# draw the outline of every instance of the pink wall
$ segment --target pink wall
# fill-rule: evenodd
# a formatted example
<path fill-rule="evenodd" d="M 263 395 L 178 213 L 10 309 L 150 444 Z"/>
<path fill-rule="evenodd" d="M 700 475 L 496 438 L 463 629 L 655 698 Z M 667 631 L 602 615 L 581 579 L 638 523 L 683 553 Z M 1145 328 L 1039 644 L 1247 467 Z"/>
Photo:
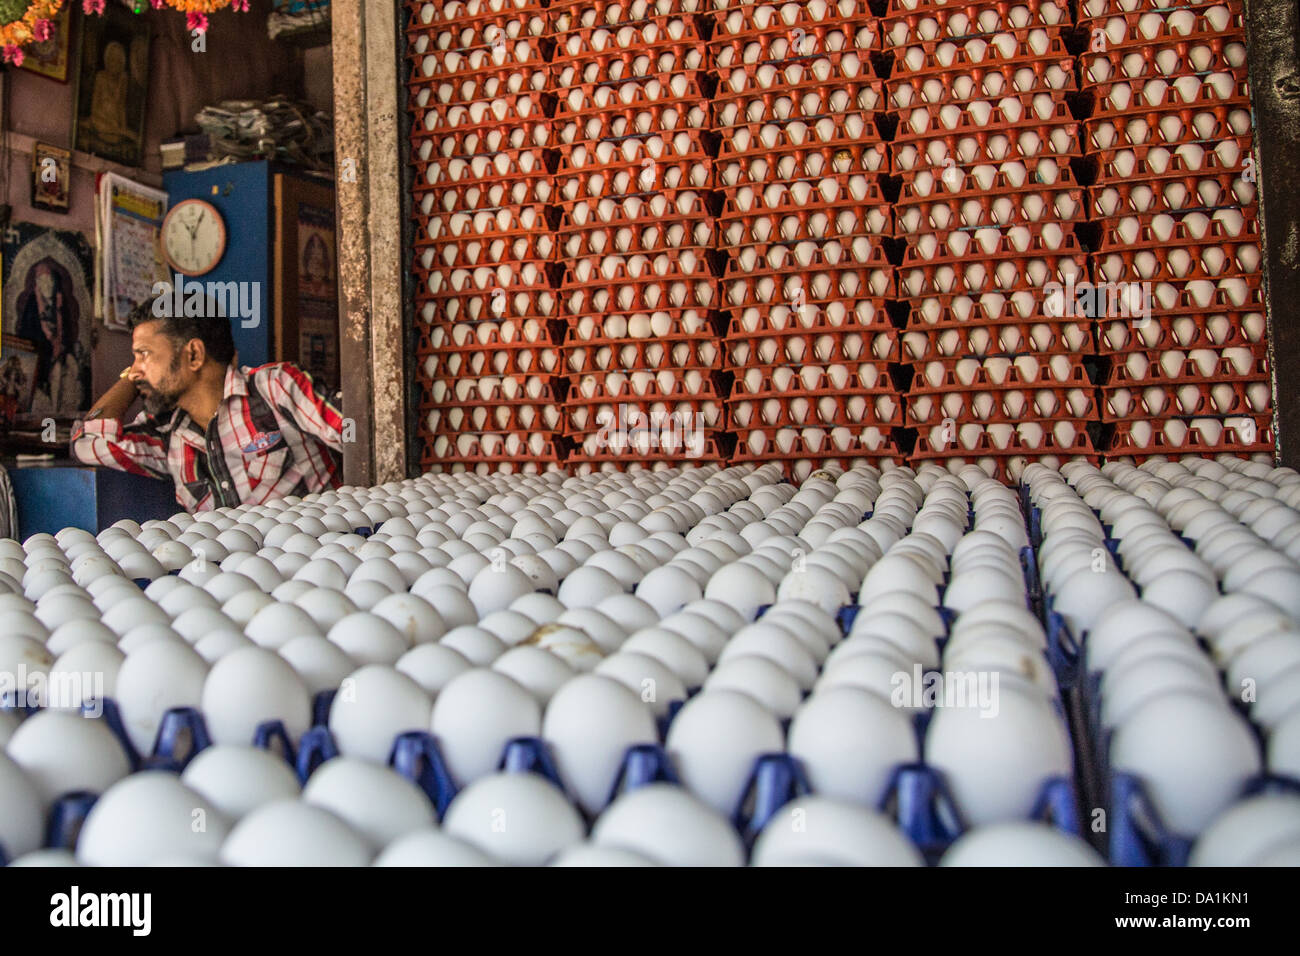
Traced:
<path fill-rule="evenodd" d="M 13 205 L 12 219 L 50 227 L 80 231 L 94 244 L 94 181 L 97 170 L 108 168 L 151 185 L 161 185 L 158 143 L 183 131 L 198 132 L 192 118 L 204 106 L 224 99 L 265 98 L 274 95 L 303 96 L 303 52 L 268 39 L 265 26 L 270 0 L 252 0 L 248 14 L 227 10 L 211 15 L 205 53 L 193 52 L 184 15 L 168 8 L 139 14 L 153 23 L 144 170 L 123 168 L 76 153 L 72 172 L 71 207 L 67 215 L 35 210 L 29 205 L 30 145 L 9 142 L 7 197 L 1 200 Z M 1 79 L 9 86 L 9 131 L 66 149 L 70 145 L 74 82 L 59 83 L 22 69 L 10 68 Z M 97 326 L 92 385 L 97 397 L 130 361 L 129 335 Z M 79 12 L 74 13 L 74 52 L 77 31 Z"/>

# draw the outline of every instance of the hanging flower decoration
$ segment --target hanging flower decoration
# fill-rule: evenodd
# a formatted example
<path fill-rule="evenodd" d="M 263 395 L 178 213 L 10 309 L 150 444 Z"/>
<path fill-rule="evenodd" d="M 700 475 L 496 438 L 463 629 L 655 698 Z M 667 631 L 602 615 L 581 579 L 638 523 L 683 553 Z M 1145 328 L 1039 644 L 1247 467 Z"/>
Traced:
<path fill-rule="evenodd" d="M 43 42 L 53 35 L 53 19 L 63 7 L 65 0 L 0 0 L 0 50 L 4 62 L 21 65 L 24 58 L 23 48 L 33 42 Z M 209 26 L 208 14 L 228 7 L 240 12 L 249 11 L 249 0 L 147 0 L 152 9 L 160 9 L 165 5 L 187 14 L 187 31 L 205 33 Z M 82 10 L 87 15 L 103 15 L 106 0 L 82 0 Z M 135 0 L 133 8 L 136 13 L 144 12 L 146 0 Z"/>
<path fill-rule="evenodd" d="M 206 32 L 209 25 L 208 14 L 230 7 L 239 12 L 247 12 L 249 8 L 249 0 L 151 0 L 155 7 L 159 7 L 162 3 L 187 15 L 187 29 L 191 32 Z"/>
<path fill-rule="evenodd" d="M 4 62 L 21 66 L 24 56 L 23 47 L 33 42 L 40 42 L 51 37 L 53 30 L 52 19 L 57 15 L 65 0 L 0 0 L 0 45 Z"/>

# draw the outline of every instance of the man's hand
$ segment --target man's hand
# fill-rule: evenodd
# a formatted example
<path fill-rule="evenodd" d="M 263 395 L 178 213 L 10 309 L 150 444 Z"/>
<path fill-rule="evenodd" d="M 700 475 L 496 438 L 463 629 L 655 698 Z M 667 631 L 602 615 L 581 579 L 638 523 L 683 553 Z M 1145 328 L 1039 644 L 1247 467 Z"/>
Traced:
<path fill-rule="evenodd" d="M 135 381 L 128 377 L 121 377 L 95 404 L 86 415 L 86 421 L 102 418 L 122 419 L 137 396 L 138 392 Z"/>

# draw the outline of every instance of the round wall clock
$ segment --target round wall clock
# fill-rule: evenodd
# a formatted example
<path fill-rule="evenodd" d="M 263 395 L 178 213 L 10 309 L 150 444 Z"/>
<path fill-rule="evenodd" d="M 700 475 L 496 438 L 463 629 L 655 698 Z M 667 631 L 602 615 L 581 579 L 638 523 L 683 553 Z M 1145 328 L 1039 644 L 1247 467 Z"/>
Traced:
<path fill-rule="evenodd" d="M 220 213 L 213 205 L 201 199 L 186 199 L 173 206 L 165 216 L 161 229 L 162 247 L 168 263 L 176 272 L 191 276 L 202 275 L 212 270 L 223 257 L 227 240 L 226 227 Z"/>

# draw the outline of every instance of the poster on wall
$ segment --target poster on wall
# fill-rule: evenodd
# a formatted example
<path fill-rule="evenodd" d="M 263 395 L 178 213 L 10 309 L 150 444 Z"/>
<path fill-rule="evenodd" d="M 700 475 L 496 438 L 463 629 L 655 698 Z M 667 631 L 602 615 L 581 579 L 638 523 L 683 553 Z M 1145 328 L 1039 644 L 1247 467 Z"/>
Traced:
<path fill-rule="evenodd" d="M 150 24 L 146 18 L 134 15 L 121 5 L 107 4 L 101 16 L 84 17 L 74 100 L 73 148 L 133 167 L 142 165 L 149 64 Z"/>
<path fill-rule="evenodd" d="M 0 326 L 4 332 L 0 352 L 0 389 L 15 417 L 72 417 L 89 406 L 91 381 L 93 253 L 81 233 L 49 229 L 26 223 L 16 223 L 5 229 L 0 250 Z"/>
<path fill-rule="evenodd" d="M 316 379 L 331 388 L 340 384 L 335 380 L 338 367 L 337 345 L 338 331 L 336 272 L 334 259 L 335 239 L 333 211 L 304 203 L 298 206 L 297 250 L 298 268 L 298 302 L 299 364 Z"/>
<path fill-rule="evenodd" d="M 70 204 L 71 164 L 71 154 L 68 150 L 38 142 L 34 145 L 32 155 L 32 184 L 30 202 L 34 208 L 57 212 L 68 212 Z"/>
<path fill-rule="evenodd" d="M 168 194 L 112 173 L 105 173 L 99 178 L 96 220 L 102 261 L 100 306 L 106 328 L 122 330 L 128 329 L 128 318 L 133 308 L 151 297 L 154 283 L 168 280 L 168 272 L 161 246 L 161 225 L 167 209 Z"/>

